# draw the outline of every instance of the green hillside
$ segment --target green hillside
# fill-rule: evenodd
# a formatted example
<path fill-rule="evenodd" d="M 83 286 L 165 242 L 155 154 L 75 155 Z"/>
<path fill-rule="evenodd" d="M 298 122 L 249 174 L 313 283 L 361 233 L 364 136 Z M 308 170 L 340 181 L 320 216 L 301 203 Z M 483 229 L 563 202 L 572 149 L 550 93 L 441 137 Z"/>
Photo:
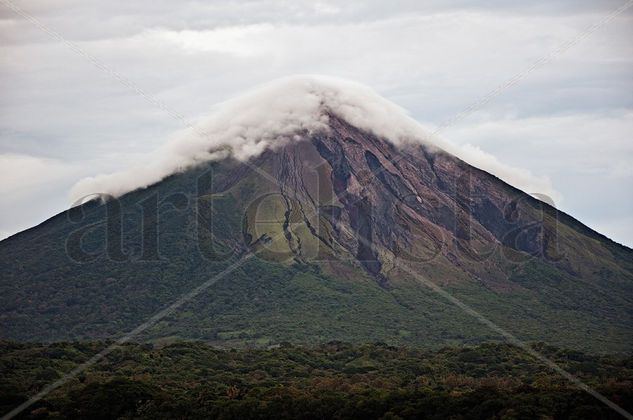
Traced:
<path fill-rule="evenodd" d="M 239 186 L 216 197 L 210 185 L 222 182 L 227 169 L 215 164 L 213 174 L 218 177 L 211 183 L 209 168 L 201 168 L 168 179 L 155 186 L 126 195 L 120 201 L 105 205 L 93 202 L 54 217 L 43 224 L 0 243 L 0 330 L 4 339 L 28 341 L 86 340 L 116 338 L 131 330 L 193 288 L 220 273 L 247 249 L 240 248 L 244 228 Z M 228 346 L 258 345 L 263 346 L 282 342 L 311 343 L 340 340 L 358 343 L 380 341 L 396 345 L 415 345 L 435 348 L 456 343 L 477 343 L 500 338 L 497 334 L 425 286 L 404 275 L 385 288 L 356 263 L 340 263 L 336 268 L 341 275 L 334 275 L 330 265 L 320 262 L 282 262 L 255 256 L 135 339 L 152 341 L 176 338 L 197 339 Z M 628 351 L 632 348 L 631 312 L 626 282 L 582 283 L 570 275 L 534 258 L 513 268 L 503 288 L 495 289 L 475 281 L 447 281 L 447 273 L 433 271 L 438 267 L 420 266 L 418 271 L 439 284 L 448 283 L 444 289 L 522 340 L 542 340 L 551 344 L 597 352 Z M 151 221 L 157 218 L 156 206 L 146 205 L 154 201 L 163 203 L 158 207 L 160 236 L 157 249 L 152 249 Z M 120 205 L 123 234 L 116 230 L 115 204 Z M 82 250 L 72 241 L 82 233 Z M 110 226 L 105 221 L 106 211 L 111 211 Z"/>

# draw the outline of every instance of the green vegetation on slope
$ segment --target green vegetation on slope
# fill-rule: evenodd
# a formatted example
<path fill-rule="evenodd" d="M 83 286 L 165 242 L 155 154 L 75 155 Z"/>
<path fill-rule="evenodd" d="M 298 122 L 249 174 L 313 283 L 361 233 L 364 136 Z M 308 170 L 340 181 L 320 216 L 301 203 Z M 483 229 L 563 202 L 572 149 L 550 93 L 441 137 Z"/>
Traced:
<path fill-rule="evenodd" d="M 122 237 L 117 236 L 116 222 L 108 226 L 104 221 L 108 206 L 90 204 L 58 216 L 33 229 L 0 242 L 0 339 L 27 341 L 46 341 L 112 339 L 127 333 L 199 285 L 221 273 L 244 249 L 243 200 L 257 188 L 247 183 L 236 186 L 234 191 L 215 195 L 204 175 L 206 168 L 200 168 L 120 198 Z M 475 344 L 501 338 L 496 333 L 425 286 L 403 276 L 384 288 L 357 263 L 342 263 L 334 270 L 326 264 L 283 263 L 254 257 L 136 339 L 154 341 L 169 338 L 199 339 L 223 346 L 268 345 L 285 341 L 314 344 L 335 340 L 358 343 L 381 341 L 394 345 L 412 345 L 433 348 L 461 343 Z M 608 278 L 608 272 L 596 274 L 590 283 L 533 258 L 527 262 L 505 269 L 502 287 L 490 288 L 488 274 L 482 271 L 481 278 L 468 277 L 463 270 L 460 282 L 450 276 L 459 269 L 444 270 L 430 264 L 420 264 L 419 271 L 492 321 L 522 339 L 594 352 L 630 351 L 633 347 L 630 281 Z M 68 259 L 79 251 L 66 245 L 81 232 L 83 251 L 96 254 L 83 262 Z M 140 229 L 153 219 L 159 220 L 160 240 L 155 250 L 150 246 L 156 238 Z M 125 255 L 118 255 L 119 238 Z M 103 249 L 106 242 L 113 249 Z"/>

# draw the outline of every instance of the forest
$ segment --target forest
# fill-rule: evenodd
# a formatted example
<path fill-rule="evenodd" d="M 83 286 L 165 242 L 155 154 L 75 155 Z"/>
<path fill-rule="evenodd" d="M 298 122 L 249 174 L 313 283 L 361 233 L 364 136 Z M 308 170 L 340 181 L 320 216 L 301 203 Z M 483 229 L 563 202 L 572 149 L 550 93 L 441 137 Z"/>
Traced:
<path fill-rule="evenodd" d="M 119 346 L 97 363 L 87 368 L 23 412 L 21 418 L 36 419 L 53 418 L 100 419 L 129 418 L 200 418 L 233 419 L 297 418 L 308 419 L 347 418 L 370 419 L 557 419 L 620 418 L 617 413 L 520 349 L 506 344 L 482 344 L 475 346 L 447 347 L 433 350 L 414 347 L 397 347 L 382 343 L 352 344 L 334 341 L 326 344 L 306 346 L 284 343 L 264 348 L 221 348 L 197 341 L 178 341 L 170 343 L 140 344 L 130 343 Z M 113 343 L 108 341 L 41 344 L 2 341 L 0 345 L 0 410 L 4 414 Z M 533 348 L 627 411 L 633 411 L 633 356 L 591 355 L 535 343 Z"/>

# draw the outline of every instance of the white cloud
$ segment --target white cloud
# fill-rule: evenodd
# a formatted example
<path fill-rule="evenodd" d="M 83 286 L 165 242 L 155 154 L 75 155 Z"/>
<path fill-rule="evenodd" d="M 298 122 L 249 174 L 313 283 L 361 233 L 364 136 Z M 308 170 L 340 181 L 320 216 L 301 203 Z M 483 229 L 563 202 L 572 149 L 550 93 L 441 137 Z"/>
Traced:
<path fill-rule="evenodd" d="M 633 206 L 633 195 L 630 187 L 633 183 L 633 111 L 625 109 L 615 109 L 607 112 L 581 113 L 565 113 L 558 115 L 531 117 L 523 117 L 515 115 L 495 117 L 487 113 L 480 113 L 454 127 L 449 128 L 443 133 L 459 144 L 476 144 L 488 150 L 494 150 L 497 157 L 503 162 L 526 167 L 537 174 L 546 174 L 556 182 L 556 186 L 564 195 L 564 201 L 554 199 L 558 207 L 620 243 L 633 244 L 629 215 Z"/>
<path fill-rule="evenodd" d="M 233 26 L 208 30 L 197 31 L 193 30 L 183 30 L 179 31 L 159 29 L 148 30 L 140 35 L 140 39 L 153 45 L 172 46 L 181 49 L 190 54 L 201 52 L 218 52 L 243 57 L 264 55 L 270 51 L 254 41 L 272 32 L 275 28 L 270 24 L 254 24 L 242 26 Z"/>
<path fill-rule="evenodd" d="M 6 154 L 0 154 L 0 213 L 2 217 L 0 221 L 0 237 L 6 237 L 21 230 L 28 228 L 42 221 L 67 208 L 68 204 L 68 199 L 65 193 L 76 179 L 89 173 L 89 166 L 47 158 L 20 154 Z"/>
<path fill-rule="evenodd" d="M 76 168 L 66 163 L 51 159 L 17 154 L 0 154 L 0 179 L 2 179 L 2 183 L 0 183 L 0 195 L 16 193 L 22 193 L 34 188 L 43 188 L 43 182 L 53 182 L 77 173 Z"/>
<path fill-rule="evenodd" d="M 579 113 L 533 117 L 524 117 L 510 116 L 493 118 L 489 115 L 476 115 L 456 126 L 447 128 L 444 133 L 460 145 L 476 144 L 489 150 L 495 150 L 496 154 L 503 162 L 517 165 L 521 164 L 543 174 L 550 174 L 556 178 L 561 179 L 566 176 L 587 176 L 600 177 L 604 183 L 625 182 L 633 181 L 633 143 L 630 138 L 633 133 L 633 110 L 615 110 L 606 114 L 594 113 Z M 573 197 L 571 191 L 568 196 Z"/>
<path fill-rule="evenodd" d="M 472 145 L 458 146 L 440 138 L 431 138 L 427 130 L 409 116 L 405 110 L 380 96 L 369 88 L 349 81 L 319 76 L 296 76 L 275 81 L 260 87 L 244 95 L 221 104 L 195 127 L 178 136 L 163 146 L 147 161 L 138 166 L 110 175 L 102 175 L 81 180 L 72 190 L 72 201 L 97 193 L 103 193 L 115 196 L 155 183 L 172 174 L 200 163 L 227 156 L 224 150 L 228 146 L 231 156 L 244 161 L 260 154 L 266 149 L 281 145 L 288 141 L 298 140 L 303 132 L 314 132 L 327 129 L 327 117 L 329 113 L 340 117 L 353 125 L 387 139 L 397 145 L 409 142 L 418 142 L 439 147 L 527 192 L 537 192 L 560 198 L 546 177 L 535 177 L 527 170 L 514 168 L 501 163 L 493 156 Z"/>
<path fill-rule="evenodd" d="M 372 0 L 362 2 L 265 0 L 249 2 L 217 1 L 212 2 L 186 1 L 177 4 L 166 0 L 128 2 L 116 0 L 106 2 L 67 0 L 34 2 L 15 0 L 16 4 L 178 112 L 194 119 L 204 117 L 212 106 L 255 85 L 290 74 L 319 73 L 360 81 L 411 112 L 415 119 L 431 127 L 439 125 L 565 41 L 571 39 L 621 5 L 618 0 L 543 2 L 401 1 L 387 2 Z M 527 176 L 545 183 L 549 177 L 565 197 L 565 209 L 585 222 L 606 214 L 617 219 L 633 210 L 633 201 L 624 194 L 630 183 L 630 160 L 621 143 L 630 131 L 624 115 L 632 110 L 633 46 L 630 42 L 633 14 L 631 9 L 488 104 L 483 112 L 463 126 L 441 133 L 448 139 L 493 153 L 499 162 L 529 170 Z M 0 153 L 46 156 L 64 162 L 90 162 L 88 175 L 124 170 L 133 156 L 145 156 L 181 124 L 156 108 L 8 9 L 0 8 L 0 110 Z M 40 221 L 16 209 L 22 227 Z M 51 214 L 60 208 L 39 198 L 38 205 Z M 583 128 L 594 137 L 601 132 L 600 141 L 587 141 L 582 135 Z M 68 193 L 59 184 L 48 184 L 59 196 Z M 567 125 L 554 120 L 562 115 L 574 116 Z M 505 127 L 491 129 L 485 125 L 501 124 Z M 601 119 L 594 130 L 592 117 Z M 31 205 L 13 201 L 14 207 Z M 620 240 L 633 244 L 633 237 Z"/>

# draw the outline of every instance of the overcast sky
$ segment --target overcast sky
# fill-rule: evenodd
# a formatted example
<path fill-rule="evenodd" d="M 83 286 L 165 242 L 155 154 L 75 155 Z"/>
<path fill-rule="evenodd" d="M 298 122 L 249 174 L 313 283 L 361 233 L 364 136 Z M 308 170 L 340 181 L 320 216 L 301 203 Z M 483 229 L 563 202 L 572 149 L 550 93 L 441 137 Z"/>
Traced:
<path fill-rule="evenodd" d="M 83 177 L 120 170 L 143 158 L 183 127 L 182 123 L 49 32 L 55 32 L 192 122 L 207 114 L 213 105 L 273 78 L 304 73 L 336 76 L 361 82 L 410 111 L 413 117 L 432 129 L 438 127 L 558 47 L 585 34 L 580 42 L 530 73 L 481 108 L 440 131 L 442 136 L 456 143 L 476 145 L 503 162 L 548 178 L 560 195 L 558 207 L 622 244 L 633 244 L 633 6 L 592 33 L 585 32 L 626 2 L 622 1 L 486 1 L 375 1 L 353 2 L 276 1 L 127 1 L 53 0 L 11 1 L 14 5 L 36 19 L 35 23 L 17 13 L 0 0 L 0 238 L 28 228 L 67 208 L 70 188 Z"/>

